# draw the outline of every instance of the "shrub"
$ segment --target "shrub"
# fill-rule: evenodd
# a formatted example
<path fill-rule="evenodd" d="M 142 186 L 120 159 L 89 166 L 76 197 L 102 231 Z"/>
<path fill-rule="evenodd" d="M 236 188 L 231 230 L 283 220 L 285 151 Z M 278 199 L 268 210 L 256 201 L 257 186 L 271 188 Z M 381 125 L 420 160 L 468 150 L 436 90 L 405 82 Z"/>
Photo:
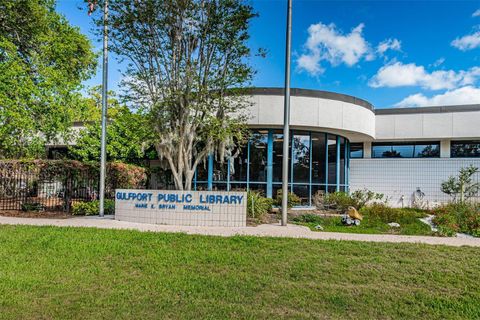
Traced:
<path fill-rule="evenodd" d="M 273 199 L 268 198 L 264 197 L 260 191 L 255 191 L 251 190 L 247 192 L 247 216 L 250 218 L 261 220 L 272 208 L 273 203 Z"/>
<path fill-rule="evenodd" d="M 72 215 L 83 215 L 87 216 L 94 215 L 99 215 L 99 199 L 94 201 L 86 202 L 77 202 L 72 205 Z M 114 214 L 115 210 L 115 203 L 113 200 L 105 199 L 104 206 L 104 212 L 106 215 L 110 215 Z"/>
<path fill-rule="evenodd" d="M 385 195 L 378 193 L 365 189 L 362 190 L 356 190 L 350 194 L 345 192 L 336 192 L 324 194 L 318 193 L 316 197 L 315 203 L 320 203 L 328 207 L 336 210 L 340 212 L 345 212 L 350 206 L 354 207 L 359 210 L 369 203 L 373 201 L 382 201 Z M 319 197 L 323 197 L 323 201 L 318 200 Z"/>
<path fill-rule="evenodd" d="M 480 188 L 480 183 L 473 182 L 473 175 L 479 171 L 478 167 L 470 166 L 460 169 L 458 177 L 450 176 L 446 181 L 442 182 L 441 187 L 442 192 L 451 196 L 454 202 L 463 202 L 468 199 L 476 195 Z"/>
<path fill-rule="evenodd" d="M 425 212 L 416 209 L 400 208 L 393 208 L 389 207 L 383 203 L 374 203 L 364 207 L 359 211 L 365 218 L 371 221 L 377 221 L 385 223 L 396 222 L 400 224 L 410 224 L 416 222 L 417 219 L 425 216 Z"/>
<path fill-rule="evenodd" d="M 78 181 L 88 180 L 95 182 L 99 176 L 99 167 L 97 163 L 84 163 L 73 160 L 0 160 L 0 179 L 4 181 L 10 181 L 24 175 L 29 177 L 32 186 L 39 181 L 46 180 L 50 180 L 67 181 L 65 180 Z M 107 164 L 106 183 L 106 189 L 109 194 L 113 196 L 114 188 L 129 188 L 140 189 L 145 188 L 147 179 L 147 171 L 145 168 L 120 162 L 112 162 Z"/>
<path fill-rule="evenodd" d="M 459 202 L 457 203 L 451 203 L 440 206 L 434 209 L 433 212 L 435 216 L 433 221 L 438 227 L 440 233 L 449 236 L 453 235 L 458 232 L 470 234 L 477 237 L 480 237 L 480 204 L 465 202 Z"/>
<path fill-rule="evenodd" d="M 287 202 L 287 206 L 288 208 L 292 208 L 293 206 L 297 206 L 301 204 L 301 199 L 295 194 L 291 192 L 288 193 Z M 279 189 L 277 192 L 276 200 L 275 201 L 276 205 L 280 206 L 281 208 L 282 202 L 282 197 L 283 199 L 282 190 L 283 189 Z"/>
<path fill-rule="evenodd" d="M 140 189 L 144 188 L 147 180 L 147 174 L 145 168 L 130 164 L 119 162 L 113 162 L 108 164 L 107 169 L 106 182 L 107 186 L 114 192 L 113 188 L 132 189 Z"/>
<path fill-rule="evenodd" d="M 372 202 L 386 202 L 386 200 L 384 194 L 371 191 L 365 188 L 366 189 L 356 190 L 351 193 L 351 198 L 355 201 L 356 205 L 357 206 L 353 206 L 359 210 L 363 207 Z"/>
<path fill-rule="evenodd" d="M 293 218 L 292 221 L 296 222 L 311 223 L 316 223 L 321 224 L 324 222 L 324 218 L 314 214 L 304 214 Z"/>
<path fill-rule="evenodd" d="M 332 193 L 328 193 L 324 195 L 324 206 L 334 209 L 340 212 L 344 212 L 345 211 L 351 206 L 357 208 L 357 203 L 348 193 L 342 192 L 334 192 Z"/>
<path fill-rule="evenodd" d="M 44 205 L 38 202 L 25 202 L 27 203 L 22 203 L 21 208 L 22 211 L 42 211 L 45 209 Z"/>

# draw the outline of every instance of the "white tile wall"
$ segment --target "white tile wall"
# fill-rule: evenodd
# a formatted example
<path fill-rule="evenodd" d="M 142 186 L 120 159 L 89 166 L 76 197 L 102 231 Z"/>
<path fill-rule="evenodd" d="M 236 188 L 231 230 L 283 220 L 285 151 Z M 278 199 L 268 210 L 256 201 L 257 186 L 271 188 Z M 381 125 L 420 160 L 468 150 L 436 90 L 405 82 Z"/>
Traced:
<path fill-rule="evenodd" d="M 450 197 L 442 193 L 440 187 L 442 182 L 450 176 L 457 176 L 459 170 L 472 164 L 480 169 L 480 159 L 443 159 L 351 159 L 350 172 L 350 188 L 352 191 L 365 188 L 377 192 L 385 194 L 389 199 L 390 205 L 398 207 L 405 206 L 411 206 L 414 198 L 414 193 L 418 188 L 425 193 L 424 202 L 430 206 L 433 206 L 439 203 L 448 201 Z M 474 179 L 479 183 L 480 175 L 476 173 Z M 404 199 L 402 204 L 402 195 Z"/>

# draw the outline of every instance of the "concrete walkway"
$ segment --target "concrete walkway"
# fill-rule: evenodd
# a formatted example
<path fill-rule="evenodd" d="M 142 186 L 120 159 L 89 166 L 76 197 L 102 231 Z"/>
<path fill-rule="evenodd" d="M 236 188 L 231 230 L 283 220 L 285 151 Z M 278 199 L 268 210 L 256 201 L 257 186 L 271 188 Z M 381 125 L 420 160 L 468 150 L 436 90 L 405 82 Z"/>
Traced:
<path fill-rule="evenodd" d="M 265 237 L 282 237 L 327 240 L 342 240 L 376 242 L 405 243 L 421 243 L 435 245 L 462 246 L 471 246 L 480 247 L 480 238 L 453 238 L 421 236 L 383 235 L 357 234 L 325 232 L 315 232 L 306 227 L 291 224 L 286 227 L 283 227 L 277 224 L 266 224 L 255 227 L 206 227 L 184 226 L 159 225 L 127 222 L 114 220 L 112 216 L 103 218 L 95 217 L 77 217 L 65 219 L 28 218 L 6 217 L 0 216 L 0 224 L 17 225 L 49 226 L 70 227 L 91 227 L 109 229 L 122 229 L 157 232 L 184 233 L 189 234 L 223 236 L 228 236 L 243 235 Z"/>

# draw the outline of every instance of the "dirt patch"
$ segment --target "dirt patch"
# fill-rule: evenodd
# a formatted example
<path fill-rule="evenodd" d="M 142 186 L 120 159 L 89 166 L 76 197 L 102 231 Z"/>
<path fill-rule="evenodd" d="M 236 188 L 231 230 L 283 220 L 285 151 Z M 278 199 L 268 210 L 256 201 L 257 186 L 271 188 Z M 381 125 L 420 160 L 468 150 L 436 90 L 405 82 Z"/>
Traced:
<path fill-rule="evenodd" d="M 10 210 L 1 210 L 0 212 L 0 216 L 12 217 L 31 218 L 44 218 L 61 219 L 65 219 L 72 218 L 73 216 L 60 211 L 30 211 Z"/>

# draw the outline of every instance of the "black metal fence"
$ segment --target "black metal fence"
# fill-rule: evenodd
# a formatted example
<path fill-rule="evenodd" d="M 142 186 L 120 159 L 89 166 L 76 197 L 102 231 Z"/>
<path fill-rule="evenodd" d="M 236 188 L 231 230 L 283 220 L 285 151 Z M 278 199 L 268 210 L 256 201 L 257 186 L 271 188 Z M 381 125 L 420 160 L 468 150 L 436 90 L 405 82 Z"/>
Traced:
<path fill-rule="evenodd" d="M 49 211 L 59 211 L 70 212 L 73 203 L 78 202 L 92 201 L 98 199 L 99 191 L 99 179 L 98 168 L 72 161 L 31 161 L 27 162 L 13 161 L 2 161 L 0 165 L 0 210 Z M 108 179 L 106 186 L 106 198 L 113 198 L 115 188 L 130 187 L 121 185 L 123 180 L 109 170 L 114 179 Z"/>

